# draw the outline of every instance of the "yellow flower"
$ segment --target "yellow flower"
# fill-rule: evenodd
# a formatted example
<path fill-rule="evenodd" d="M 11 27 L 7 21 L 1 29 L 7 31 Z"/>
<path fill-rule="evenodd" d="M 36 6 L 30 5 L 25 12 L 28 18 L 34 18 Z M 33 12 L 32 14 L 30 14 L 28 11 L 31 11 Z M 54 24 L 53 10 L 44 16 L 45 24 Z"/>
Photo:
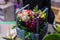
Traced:
<path fill-rule="evenodd" d="M 13 39 L 16 37 L 14 36 L 10 37 Z"/>
<path fill-rule="evenodd" d="M 16 34 L 13 34 L 11 37 L 11 39 L 14 39 L 16 36 Z"/>
<path fill-rule="evenodd" d="M 45 18 L 46 17 L 46 13 L 45 13 L 41 15 L 41 18 Z"/>

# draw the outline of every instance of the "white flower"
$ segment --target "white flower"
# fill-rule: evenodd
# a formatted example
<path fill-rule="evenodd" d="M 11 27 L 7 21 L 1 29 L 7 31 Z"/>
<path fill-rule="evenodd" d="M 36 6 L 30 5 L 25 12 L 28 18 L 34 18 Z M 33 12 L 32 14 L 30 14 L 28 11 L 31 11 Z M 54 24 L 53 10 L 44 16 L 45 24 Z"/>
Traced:
<path fill-rule="evenodd" d="M 21 18 L 23 16 L 22 12 L 21 14 L 19 14 L 18 13 L 17 18 Z"/>
<path fill-rule="evenodd" d="M 22 21 L 25 21 L 27 19 L 26 15 L 23 15 L 22 17 Z"/>

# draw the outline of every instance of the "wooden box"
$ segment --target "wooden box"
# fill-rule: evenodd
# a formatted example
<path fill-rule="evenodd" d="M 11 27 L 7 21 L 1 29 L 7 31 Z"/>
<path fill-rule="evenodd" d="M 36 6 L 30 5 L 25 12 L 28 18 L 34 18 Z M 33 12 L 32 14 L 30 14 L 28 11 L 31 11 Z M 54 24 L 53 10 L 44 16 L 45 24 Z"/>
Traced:
<path fill-rule="evenodd" d="M 60 8 L 52 6 L 51 7 L 55 15 L 55 20 L 56 22 L 60 22 Z M 52 20 L 53 20 L 53 19 L 52 18 Z"/>
<path fill-rule="evenodd" d="M 1 15 L 0 19 L 4 18 L 2 19 L 5 21 L 14 21 L 14 16 L 15 10 L 14 12 L 15 8 L 14 10 L 14 4 L 10 3 L 5 4 L 7 5 L 0 5 L 0 17 Z"/>
<path fill-rule="evenodd" d="M 0 5 L 5 4 L 9 1 L 7 0 L 0 0 Z"/>

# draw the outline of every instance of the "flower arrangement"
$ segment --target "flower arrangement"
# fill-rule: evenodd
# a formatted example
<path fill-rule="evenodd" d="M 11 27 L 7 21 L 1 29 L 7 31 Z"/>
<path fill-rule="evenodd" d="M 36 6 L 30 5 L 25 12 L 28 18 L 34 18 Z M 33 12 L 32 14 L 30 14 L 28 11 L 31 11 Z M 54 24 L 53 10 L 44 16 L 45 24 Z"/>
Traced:
<path fill-rule="evenodd" d="M 31 31 L 32 33 L 36 33 L 37 28 L 38 26 L 38 29 L 39 33 L 38 31 L 39 35 L 41 32 L 42 34 L 43 28 L 45 25 L 47 21 L 46 19 L 48 18 L 46 18 L 47 16 L 48 15 L 40 10 L 38 10 L 38 6 L 37 6 L 32 10 L 23 10 L 18 12 L 17 15 L 17 24 L 19 28 L 26 31 L 26 39 L 29 35 L 30 36 Z M 36 20 L 39 15 L 38 22 L 39 23 L 35 22 L 38 20 Z M 36 25 L 40 24 L 39 25 L 39 26 Z M 40 15 L 42 16 L 39 16 Z"/>

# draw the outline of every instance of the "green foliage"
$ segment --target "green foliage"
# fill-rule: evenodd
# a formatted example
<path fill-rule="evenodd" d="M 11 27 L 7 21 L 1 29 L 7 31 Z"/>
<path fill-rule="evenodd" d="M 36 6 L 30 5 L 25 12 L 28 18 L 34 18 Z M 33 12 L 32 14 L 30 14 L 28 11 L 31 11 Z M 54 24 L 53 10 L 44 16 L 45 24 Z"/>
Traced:
<path fill-rule="evenodd" d="M 42 39 L 43 40 L 60 40 L 60 33 L 52 33 L 54 34 L 50 34 Z"/>
<path fill-rule="evenodd" d="M 13 29 L 17 28 L 16 27 L 16 25 L 11 28 Z"/>
<path fill-rule="evenodd" d="M 38 5 L 35 6 L 37 7 L 34 7 L 33 11 L 36 12 L 38 11 Z"/>
<path fill-rule="evenodd" d="M 25 34 L 25 38 L 29 38 L 30 36 L 30 32 L 26 32 Z"/>
<path fill-rule="evenodd" d="M 56 29 L 57 32 L 60 32 L 60 24 L 57 24 L 55 29 Z"/>

